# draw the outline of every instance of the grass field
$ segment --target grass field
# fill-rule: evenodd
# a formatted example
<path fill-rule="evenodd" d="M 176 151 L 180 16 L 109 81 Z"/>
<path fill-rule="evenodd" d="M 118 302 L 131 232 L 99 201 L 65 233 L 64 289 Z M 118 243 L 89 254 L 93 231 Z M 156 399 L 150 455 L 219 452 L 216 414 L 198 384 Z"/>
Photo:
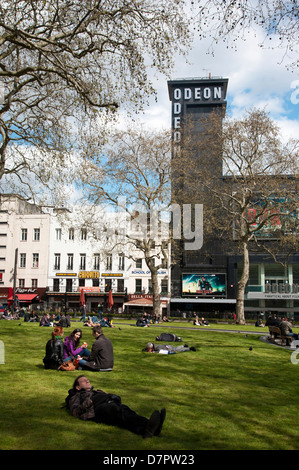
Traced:
<path fill-rule="evenodd" d="M 216 325 L 211 327 L 221 329 L 230 328 L 233 332 L 228 333 L 182 323 L 169 324 L 169 328 L 157 325 L 139 329 L 128 322 L 115 322 L 116 328 L 104 328 L 104 334 L 111 339 L 114 347 L 115 365 L 111 373 L 85 372 L 94 387 L 120 395 L 123 402 L 138 412 L 148 417 L 154 409 L 166 408 L 167 414 L 161 435 L 151 439 L 143 439 L 124 429 L 79 420 L 71 416 L 62 407 L 65 398 L 79 372 L 61 372 L 43 369 L 43 360 L 46 342 L 50 338 L 52 328 L 41 328 L 38 324 L 1 320 L 0 325 L 0 337 L 5 353 L 4 364 L 0 364 L 0 394 L 1 398 L 0 427 L 1 431 L 0 450 L 145 450 L 150 451 L 169 450 L 290 450 L 299 449 L 298 413 L 299 365 L 291 362 L 291 351 L 262 342 L 255 327 L 242 327 L 235 325 Z M 152 341 L 163 331 L 170 331 L 182 337 L 184 342 L 196 347 L 197 351 L 166 356 L 146 353 L 142 351 L 148 341 Z M 90 328 L 82 327 L 84 340 L 91 346 L 93 340 Z M 65 336 L 82 324 L 73 321 L 71 328 L 65 329 Z M 239 332 L 245 329 L 253 332 L 246 335 Z M 267 328 L 260 330 L 261 335 L 267 335 Z M 190 330 L 179 326 L 191 326 Z"/>

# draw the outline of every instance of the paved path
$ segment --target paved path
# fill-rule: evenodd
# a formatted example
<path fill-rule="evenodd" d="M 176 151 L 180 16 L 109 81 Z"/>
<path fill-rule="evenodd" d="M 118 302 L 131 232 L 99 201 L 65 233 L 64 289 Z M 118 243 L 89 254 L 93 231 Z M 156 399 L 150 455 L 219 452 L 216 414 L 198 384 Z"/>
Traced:
<path fill-rule="evenodd" d="M 288 346 L 282 345 L 268 341 L 269 334 L 263 327 L 259 331 L 233 330 L 223 328 L 219 329 L 216 329 L 210 326 L 205 327 L 187 326 L 176 326 L 173 322 L 168 324 L 152 324 L 148 326 L 151 328 L 159 327 L 166 328 L 186 329 L 209 332 L 216 332 L 235 333 L 255 335 L 259 335 L 261 336 L 260 340 L 270 345 L 277 346 L 285 349 L 294 350 L 294 348 Z M 124 325 L 119 323 L 113 322 L 114 325 Z M 131 326 L 136 326 L 136 323 L 132 324 L 125 324 Z M 141 328 L 143 327 L 138 327 Z"/>
<path fill-rule="evenodd" d="M 149 327 L 151 328 L 156 327 L 169 328 L 184 329 L 188 329 L 200 331 L 222 332 L 229 333 L 234 333 L 251 334 L 264 335 L 267 331 L 268 330 L 261 329 L 261 331 L 257 331 L 235 330 L 227 329 L 223 328 L 219 329 L 214 328 L 211 326 L 201 327 L 193 326 L 177 326 L 173 323 L 169 322 L 171 323 L 163 324 L 150 324 Z M 136 323 L 132 324 L 125 324 L 131 326 L 136 326 Z M 121 324 L 113 321 L 113 325 Z M 138 327 L 141 328 L 143 327 Z"/>

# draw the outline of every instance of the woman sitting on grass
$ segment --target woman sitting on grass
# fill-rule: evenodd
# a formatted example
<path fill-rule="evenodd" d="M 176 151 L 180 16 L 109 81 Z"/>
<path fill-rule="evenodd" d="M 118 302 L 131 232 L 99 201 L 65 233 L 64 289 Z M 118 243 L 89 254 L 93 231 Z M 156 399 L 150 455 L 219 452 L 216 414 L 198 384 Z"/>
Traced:
<path fill-rule="evenodd" d="M 43 360 L 45 369 L 58 369 L 62 362 L 63 362 L 64 346 L 63 340 L 62 340 L 64 332 L 62 327 L 56 326 L 52 333 L 52 339 L 49 340 L 46 345 L 46 354 Z"/>
<path fill-rule="evenodd" d="M 76 328 L 70 335 L 65 338 L 64 345 L 64 361 L 75 358 L 79 355 L 82 356 L 89 356 L 90 352 L 87 348 L 87 343 L 83 342 L 82 346 L 79 346 L 80 340 L 82 337 L 82 330 L 78 328 Z"/>

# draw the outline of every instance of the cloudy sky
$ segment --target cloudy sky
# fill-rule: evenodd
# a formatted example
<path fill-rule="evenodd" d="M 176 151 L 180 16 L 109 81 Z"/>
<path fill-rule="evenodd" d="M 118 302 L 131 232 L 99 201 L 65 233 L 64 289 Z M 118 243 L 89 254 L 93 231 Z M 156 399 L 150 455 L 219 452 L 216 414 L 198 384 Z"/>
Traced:
<path fill-rule="evenodd" d="M 263 42 L 264 34 L 256 29 L 255 33 L 249 32 L 244 40 L 239 40 L 236 45 L 237 49 L 227 48 L 226 44 L 220 43 L 213 46 L 213 54 L 209 53 L 211 39 L 195 41 L 188 58 L 191 63 L 187 64 L 183 57 L 175 57 L 175 71 L 171 74 L 171 79 L 186 78 L 207 77 L 209 73 L 213 76 L 228 78 L 227 104 L 230 115 L 237 118 L 242 116 L 244 110 L 254 107 L 259 107 L 265 109 L 281 128 L 284 138 L 299 137 L 299 80 L 298 71 L 288 70 L 287 66 L 291 59 L 284 56 L 285 51 L 279 48 L 262 48 L 258 45 Z M 157 104 L 153 99 L 142 119 L 148 126 L 170 128 L 171 104 L 168 96 L 167 77 L 154 77 L 154 83 L 158 91 Z M 275 46 L 273 39 L 270 45 Z"/>

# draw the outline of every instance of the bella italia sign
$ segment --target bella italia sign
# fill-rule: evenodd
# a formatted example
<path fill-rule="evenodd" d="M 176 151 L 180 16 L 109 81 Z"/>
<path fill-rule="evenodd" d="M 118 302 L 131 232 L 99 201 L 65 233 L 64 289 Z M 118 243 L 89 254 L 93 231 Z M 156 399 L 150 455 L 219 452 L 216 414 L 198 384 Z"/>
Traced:
<path fill-rule="evenodd" d="M 271 284 L 265 284 L 265 292 L 248 292 L 247 297 L 249 299 L 281 299 L 292 300 L 299 299 L 299 284 L 279 283 L 275 283 Z"/>

